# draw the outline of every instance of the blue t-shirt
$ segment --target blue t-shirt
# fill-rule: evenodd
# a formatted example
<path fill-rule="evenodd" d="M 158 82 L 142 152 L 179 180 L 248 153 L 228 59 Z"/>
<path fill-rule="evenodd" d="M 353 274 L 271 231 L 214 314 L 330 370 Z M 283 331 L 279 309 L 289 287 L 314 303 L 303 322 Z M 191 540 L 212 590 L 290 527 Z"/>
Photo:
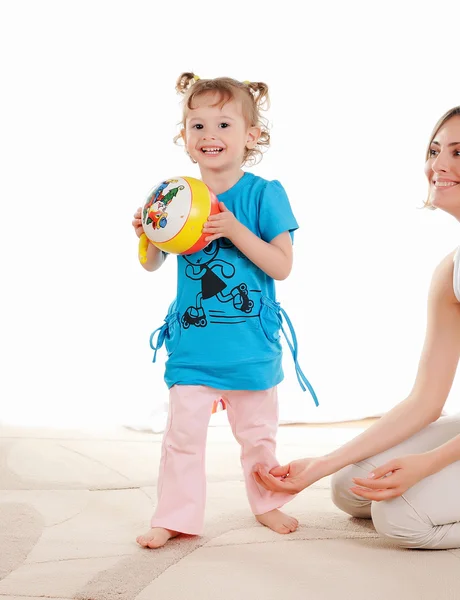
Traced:
<path fill-rule="evenodd" d="M 274 280 L 243 255 L 228 239 L 222 238 L 212 242 L 203 250 L 191 255 L 177 257 L 178 276 L 176 300 L 171 304 L 162 332 L 168 355 L 165 371 L 165 380 L 169 388 L 175 385 L 203 385 L 224 390 L 265 390 L 277 385 L 283 378 L 280 332 L 281 319 L 276 299 Z M 218 197 L 243 225 L 268 243 L 283 232 L 294 232 L 298 227 L 285 191 L 279 181 L 268 181 L 246 171 L 236 184 Z"/>

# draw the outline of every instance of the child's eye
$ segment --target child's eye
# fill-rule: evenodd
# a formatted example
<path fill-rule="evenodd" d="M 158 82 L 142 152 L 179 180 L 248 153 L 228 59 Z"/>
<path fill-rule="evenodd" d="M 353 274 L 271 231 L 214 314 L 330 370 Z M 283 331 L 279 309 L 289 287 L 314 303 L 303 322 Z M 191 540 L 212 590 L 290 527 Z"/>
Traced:
<path fill-rule="evenodd" d="M 203 125 L 198 123 L 192 126 L 194 127 L 191 128 L 199 129 L 203 129 Z"/>
<path fill-rule="evenodd" d="M 220 123 L 220 127 L 222 128 L 226 128 L 230 125 L 229 124 L 225 122 L 221 122 L 223 123 Z"/>

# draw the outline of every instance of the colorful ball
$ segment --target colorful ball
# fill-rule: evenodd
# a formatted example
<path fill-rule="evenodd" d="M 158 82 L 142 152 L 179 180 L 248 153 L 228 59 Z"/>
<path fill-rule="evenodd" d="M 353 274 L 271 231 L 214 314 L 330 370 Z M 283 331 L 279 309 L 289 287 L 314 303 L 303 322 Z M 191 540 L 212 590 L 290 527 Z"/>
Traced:
<path fill-rule="evenodd" d="M 220 212 L 218 199 L 208 186 L 200 180 L 190 177 L 175 177 L 165 180 L 156 186 L 149 192 L 142 211 L 142 223 L 144 231 L 149 240 L 158 248 L 168 253 L 179 254 L 191 254 L 203 249 L 209 242 L 204 241 L 208 234 L 203 234 L 202 229 L 209 216 Z"/>

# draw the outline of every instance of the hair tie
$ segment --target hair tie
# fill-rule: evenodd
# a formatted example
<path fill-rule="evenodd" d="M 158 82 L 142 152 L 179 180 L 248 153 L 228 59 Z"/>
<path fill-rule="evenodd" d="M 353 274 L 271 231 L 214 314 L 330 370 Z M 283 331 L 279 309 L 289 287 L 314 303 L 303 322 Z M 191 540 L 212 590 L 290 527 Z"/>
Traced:
<path fill-rule="evenodd" d="M 246 85 L 250 85 L 251 82 L 247 80 L 246 80 L 242 82 L 244 83 L 242 84 Z"/>
<path fill-rule="evenodd" d="M 197 81 L 201 79 L 200 78 L 198 75 L 194 75 L 193 78 L 196 82 Z"/>

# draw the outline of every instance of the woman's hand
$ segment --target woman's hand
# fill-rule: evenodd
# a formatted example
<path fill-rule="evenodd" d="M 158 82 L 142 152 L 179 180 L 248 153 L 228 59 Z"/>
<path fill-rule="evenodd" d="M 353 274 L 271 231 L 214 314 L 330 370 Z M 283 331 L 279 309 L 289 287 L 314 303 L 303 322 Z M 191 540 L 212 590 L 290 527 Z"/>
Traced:
<path fill-rule="evenodd" d="M 419 481 L 423 479 L 430 474 L 430 460 L 427 454 L 414 454 L 404 456 L 400 458 L 392 460 L 372 471 L 367 478 L 353 478 L 353 482 L 357 485 L 350 488 L 350 491 L 361 497 L 374 501 L 381 501 L 400 496 Z"/>
<path fill-rule="evenodd" d="M 132 225 L 137 236 L 138 237 L 140 237 L 144 232 L 142 224 L 141 215 L 141 208 L 138 208 L 134 214 L 134 218 L 132 222 Z"/>
<path fill-rule="evenodd" d="M 308 458 L 291 461 L 288 465 L 274 467 L 269 473 L 266 465 L 257 464 L 253 473 L 254 478 L 258 484 L 270 491 L 295 494 L 301 491 L 331 472 L 327 468 L 327 460 L 322 457 L 318 458 Z"/>

